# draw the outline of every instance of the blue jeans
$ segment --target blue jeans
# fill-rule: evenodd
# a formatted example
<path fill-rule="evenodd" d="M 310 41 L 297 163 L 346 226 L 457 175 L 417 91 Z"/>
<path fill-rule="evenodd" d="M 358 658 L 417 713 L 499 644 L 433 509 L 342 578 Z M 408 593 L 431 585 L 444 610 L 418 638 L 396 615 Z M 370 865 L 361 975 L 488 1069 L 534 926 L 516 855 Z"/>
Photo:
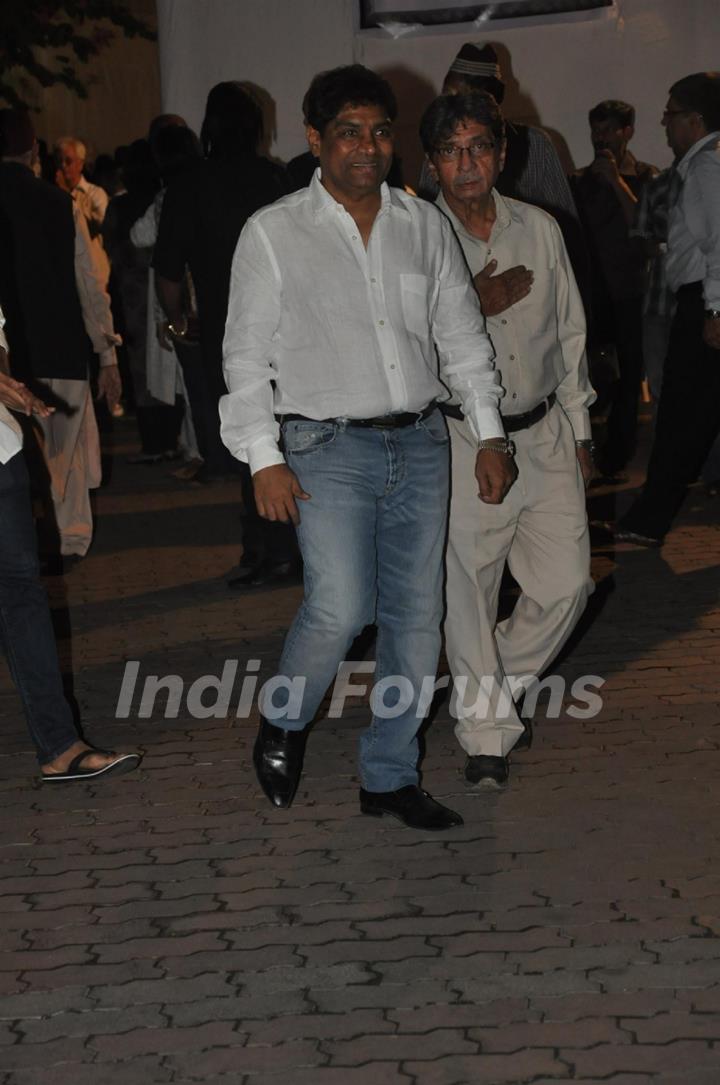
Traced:
<path fill-rule="evenodd" d="M 39 578 L 36 535 L 32 517 L 27 470 L 22 453 L 18 453 L 5 464 L 0 464 L 0 632 L 9 667 L 23 705 L 29 730 L 41 765 L 51 762 L 72 746 L 79 738 L 63 688 L 47 597 Z"/>
<path fill-rule="evenodd" d="M 285 642 L 278 673 L 286 679 L 305 678 L 301 701 L 275 693 L 272 706 L 262 702 L 260 708 L 276 725 L 289 730 L 302 730 L 313 718 L 352 641 L 366 625 L 377 623 L 377 666 L 370 685 L 398 676 L 401 684 L 382 683 L 384 708 L 375 707 L 371 723 L 360 739 L 360 771 L 362 786 L 372 792 L 390 791 L 417 782 L 417 732 L 428 706 L 417 708 L 423 680 L 434 680 L 439 653 L 442 606 L 442 563 L 448 503 L 448 436 L 443 416 L 438 411 L 409 427 L 382 430 L 353 427 L 341 422 L 290 421 L 283 426 L 286 460 L 311 498 L 299 504 L 301 521 L 297 533 L 304 563 L 305 595 Z"/>

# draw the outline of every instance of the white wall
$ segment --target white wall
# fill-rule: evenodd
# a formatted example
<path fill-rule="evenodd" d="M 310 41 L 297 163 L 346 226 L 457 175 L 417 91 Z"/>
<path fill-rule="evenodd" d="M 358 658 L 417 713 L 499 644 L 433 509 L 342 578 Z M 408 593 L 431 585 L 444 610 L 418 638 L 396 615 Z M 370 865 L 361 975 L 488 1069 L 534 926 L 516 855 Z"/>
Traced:
<path fill-rule="evenodd" d="M 299 106 L 312 76 L 319 70 L 357 60 L 388 75 L 401 102 L 399 142 L 408 180 L 412 180 L 421 157 L 415 136 L 419 115 L 437 91 L 452 57 L 464 41 L 490 40 L 498 45 L 508 88 L 506 110 L 509 117 L 542 123 L 555 137 L 567 166 L 584 164 L 590 157 L 586 116 L 589 108 L 604 97 L 618 97 L 632 102 L 638 110 L 634 151 L 641 158 L 663 165 L 671 160 L 659 122 L 670 83 L 693 70 L 720 69 L 720 6 L 717 0 L 618 0 L 620 18 L 611 20 L 582 20 L 544 26 L 502 28 L 483 36 L 475 29 L 390 38 L 373 33 L 356 33 L 356 0 L 157 0 L 164 108 L 181 113 L 198 129 L 208 89 L 221 79 L 246 79 L 264 88 L 275 103 L 277 122 L 272 152 L 285 160 L 304 149 Z"/>
<path fill-rule="evenodd" d="M 180 114 L 199 133 L 208 91 L 217 83 L 226 80 L 248 81 L 267 92 L 266 115 L 275 111 L 274 134 L 270 152 L 285 160 L 306 149 L 302 124 L 301 101 L 312 78 L 320 70 L 353 62 L 353 20 L 354 0 L 157 0 L 163 108 Z"/>

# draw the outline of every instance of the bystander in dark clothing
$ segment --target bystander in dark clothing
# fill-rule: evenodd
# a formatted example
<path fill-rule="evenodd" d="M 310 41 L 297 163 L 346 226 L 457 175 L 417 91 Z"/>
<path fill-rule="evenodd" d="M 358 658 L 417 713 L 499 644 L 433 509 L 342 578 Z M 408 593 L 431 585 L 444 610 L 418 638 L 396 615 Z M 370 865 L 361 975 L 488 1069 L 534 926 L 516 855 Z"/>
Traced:
<path fill-rule="evenodd" d="M 669 144 L 677 158 L 678 189 L 676 198 L 669 203 L 667 277 L 677 303 L 670 333 L 654 438 L 644 489 L 615 529 L 615 538 L 647 546 L 661 545 L 683 501 L 689 485 L 694 482 L 720 431 L 720 72 L 690 74 L 672 86 L 663 118 Z"/>
<path fill-rule="evenodd" d="M 203 398 L 205 420 L 195 425 L 198 443 L 208 477 L 238 472 L 238 464 L 220 441 L 218 403 L 227 390 L 222 372 L 223 344 L 228 305 L 232 259 L 240 233 L 250 215 L 287 193 L 287 183 L 284 169 L 255 153 L 263 130 L 259 106 L 240 83 L 220 83 L 210 92 L 201 134 L 205 159 L 194 164 L 168 186 L 162 209 L 153 259 L 159 298 L 180 343 L 180 360 L 183 365 L 182 342 L 190 331 L 183 310 L 182 295 L 186 269 L 190 270 L 196 294 L 203 373 L 191 377 L 184 367 L 185 380 L 191 399 Z M 243 566 L 248 566 L 240 575 L 254 577 L 258 566 L 280 567 L 295 557 L 296 549 L 293 531 L 287 525 L 268 523 L 257 516 L 249 472 L 246 465 L 239 465 L 245 514 Z"/>
<path fill-rule="evenodd" d="M 571 186 L 586 237 L 590 260 L 592 318 L 589 327 L 589 350 L 591 363 L 602 349 L 613 345 L 617 356 L 618 378 L 613 389 L 605 443 L 598 457 L 598 469 L 607 478 L 622 478 L 620 474 L 634 453 L 636 445 L 638 401 L 644 369 L 642 346 L 642 320 L 645 262 L 643 246 L 630 236 L 630 227 L 644 188 L 657 173 L 657 168 L 634 158 L 627 145 L 634 131 L 634 108 L 625 103 L 608 101 L 600 104 L 590 111 L 591 138 L 596 152 L 594 163 L 572 175 Z"/>

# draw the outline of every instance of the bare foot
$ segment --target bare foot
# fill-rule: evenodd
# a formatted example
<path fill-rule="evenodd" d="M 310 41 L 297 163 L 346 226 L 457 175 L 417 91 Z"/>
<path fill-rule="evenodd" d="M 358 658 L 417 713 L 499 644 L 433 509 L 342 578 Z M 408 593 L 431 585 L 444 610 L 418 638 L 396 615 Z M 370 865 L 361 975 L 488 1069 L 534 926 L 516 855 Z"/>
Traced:
<path fill-rule="evenodd" d="M 53 761 L 42 766 L 42 775 L 56 775 L 66 772 L 72 760 L 84 751 L 91 751 L 92 747 L 79 740 Z M 83 768 L 90 770 L 100 770 L 117 760 L 117 756 L 94 751 L 88 754 L 83 760 Z"/>

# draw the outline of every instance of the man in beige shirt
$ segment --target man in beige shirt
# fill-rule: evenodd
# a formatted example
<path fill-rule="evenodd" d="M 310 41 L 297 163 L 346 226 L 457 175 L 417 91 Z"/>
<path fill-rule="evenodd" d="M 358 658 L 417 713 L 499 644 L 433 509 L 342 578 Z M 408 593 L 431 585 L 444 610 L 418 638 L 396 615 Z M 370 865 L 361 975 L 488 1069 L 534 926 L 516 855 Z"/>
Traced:
<path fill-rule="evenodd" d="M 508 779 L 507 755 L 521 738 L 529 744 L 516 705 L 555 657 L 575 625 L 592 590 L 584 489 L 593 471 L 589 406 L 596 398 L 588 381 L 583 308 L 557 222 L 542 210 L 500 195 L 494 186 L 505 160 L 504 123 L 494 99 L 481 92 L 437 98 L 421 121 L 421 138 L 441 190 L 437 203 L 453 225 L 479 292 L 505 393 L 502 415 L 508 441 L 507 454 L 516 456 L 518 478 L 500 505 L 480 504 L 472 473 L 478 445 L 458 406 L 446 408 L 452 443 L 452 487 L 447 562 L 446 648 L 454 680 L 453 709 L 458 740 L 468 755 L 465 775 L 470 783 L 502 787 Z M 506 562 L 522 591 L 509 620 L 496 622 L 501 579 Z"/>
<path fill-rule="evenodd" d="M 102 231 L 109 200 L 108 196 L 103 188 L 88 181 L 84 175 L 87 152 L 85 145 L 82 141 L 72 136 L 64 136 L 55 143 L 54 154 L 57 166 L 56 177 L 56 184 L 71 196 L 78 210 L 84 218 L 91 243 L 90 251 L 105 289 L 110 278 L 110 262 L 104 247 Z"/>

